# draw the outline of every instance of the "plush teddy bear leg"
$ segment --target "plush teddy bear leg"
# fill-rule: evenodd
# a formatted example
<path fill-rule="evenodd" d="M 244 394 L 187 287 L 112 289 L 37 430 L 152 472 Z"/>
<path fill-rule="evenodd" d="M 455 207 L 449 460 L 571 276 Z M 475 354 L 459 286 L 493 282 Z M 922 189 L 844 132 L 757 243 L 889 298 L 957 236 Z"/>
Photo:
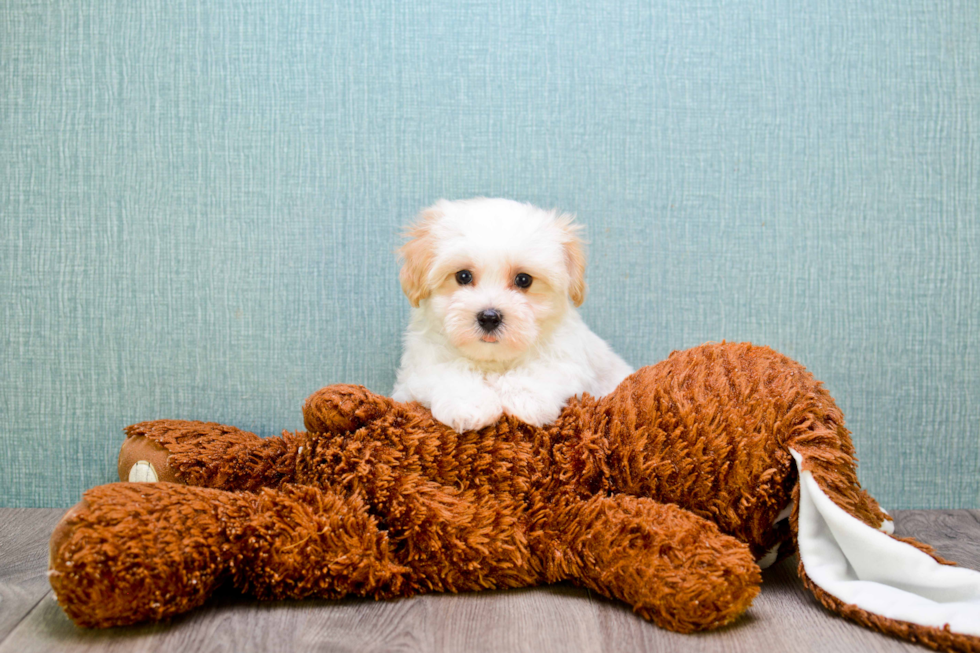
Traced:
<path fill-rule="evenodd" d="M 240 536 L 241 548 L 237 557 L 233 582 L 241 590 L 262 599 L 340 598 L 349 595 L 386 598 L 413 593 L 408 581 L 412 571 L 398 561 L 387 530 L 380 528 L 367 503 L 359 496 L 347 496 L 307 486 L 287 485 L 279 490 L 265 489 L 253 496 L 253 516 Z"/>
<path fill-rule="evenodd" d="M 85 493 L 84 499 L 65 515 L 54 531 L 50 544 L 49 579 L 61 606 L 75 623 L 84 627 L 105 627 L 162 619 L 191 609 L 203 603 L 224 577 L 233 554 L 224 522 L 241 520 L 246 511 L 242 497 L 219 491 L 184 487 L 168 483 L 148 484 L 117 483 L 94 488 Z"/>
<path fill-rule="evenodd" d="M 634 611 L 664 628 L 683 633 L 719 627 L 731 622 L 746 610 L 760 589 L 761 574 L 746 544 L 721 532 L 715 524 L 677 506 L 625 495 L 592 498 L 569 511 L 563 537 L 576 566 L 579 582 L 606 596 L 622 600 L 633 606 Z"/>
<path fill-rule="evenodd" d="M 126 427 L 126 439 L 121 447 L 118 466 L 120 481 L 163 481 L 228 490 L 256 490 L 262 487 L 275 487 L 294 479 L 297 437 L 288 433 L 276 438 L 261 438 L 253 433 L 215 423 L 180 420 L 155 420 Z"/>
<path fill-rule="evenodd" d="M 225 580 L 260 598 L 339 597 L 348 594 L 388 596 L 398 592 L 405 568 L 395 563 L 389 551 L 387 533 L 380 531 L 361 500 L 327 493 L 311 488 L 285 485 L 281 491 L 265 489 L 257 493 L 237 493 L 165 483 L 147 484 L 116 483 L 97 487 L 85 493 L 83 501 L 68 512 L 56 528 L 50 543 L 50 581 L 61 606 L 75 623 L 84 627 L 108 627 L 169 618 L 198 606 Z"/>

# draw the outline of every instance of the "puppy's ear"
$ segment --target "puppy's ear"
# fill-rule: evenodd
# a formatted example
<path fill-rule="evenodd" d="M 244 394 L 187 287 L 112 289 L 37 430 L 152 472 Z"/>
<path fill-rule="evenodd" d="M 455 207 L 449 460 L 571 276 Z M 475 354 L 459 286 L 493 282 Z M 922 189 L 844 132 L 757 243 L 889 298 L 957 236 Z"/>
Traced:
<path fill-rule="evenodd" d="M 418 307 L 421 300 L 429 296 L 430 292 L 427 279 L 435 253 L 435 238 L 432 232 L 433 223 L 441 216 L 433 207 L 422 212 L 417 221 L 406 230 L 405 236 L 409 240 L 397 251 L 403 260 L 403 265 L 400 272 L 400 280 L 402 289 L 413 307 Z"/>
<path fill-rule="evenodd" d="M 585 273 L 586 261 L 585 244 L 581 237 L 583 227 L 573 222 L 574 216 L 563 214 L 558 218 L 558 224 L 561 229 L 565 256 L 565 260 L 569 275 L 569 295 L 575 306 L 581 306 L 585 299 L 586 293 Z"/>

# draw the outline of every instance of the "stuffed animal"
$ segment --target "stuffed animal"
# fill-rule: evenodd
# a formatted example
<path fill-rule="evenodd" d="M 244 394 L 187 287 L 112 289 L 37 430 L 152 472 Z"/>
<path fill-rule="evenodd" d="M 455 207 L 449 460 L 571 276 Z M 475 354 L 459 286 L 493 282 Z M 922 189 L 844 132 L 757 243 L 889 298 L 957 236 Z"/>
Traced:
<path fill-rule="evenodd" d="M 555 423 L 539 429 L 509 416 L 477 432 L 456 433 L 416 403 L 402 404 L 354 385 L 332 385 L 310 396 L 303 409 L 307 431 L 269 439 L 214 423 L 156 420 L 129 427 L 120 458 L 120 478 L 162 481 L 117 483 L 94 488 L 59 522 L 50 542 L 50 580 L 63 610 L 80 626 L 103 627 L 162 619 L 200 606 L 222 582 L 262 599 L 359 596 L 383 599 L 428 592 L 460 592 L 570 581 L 630 604 L 637 614 L 669 630 L 688 632 L 728 625 L 747 609 L 760 587 L 760 566 L 800 550 L 799 575 L 824 606 L 867 626 L 942 650 L 980 651 L 980 573 L 948 565 L 925 545 L 885 534 L 890 519 L 858 484 L 853 447 L 842 416 L 830 395 L 802 366 L 768 348 L 722 342 L 674 353 L 665 361 L 635 372 L 607 397 L 572 399 Z"/>

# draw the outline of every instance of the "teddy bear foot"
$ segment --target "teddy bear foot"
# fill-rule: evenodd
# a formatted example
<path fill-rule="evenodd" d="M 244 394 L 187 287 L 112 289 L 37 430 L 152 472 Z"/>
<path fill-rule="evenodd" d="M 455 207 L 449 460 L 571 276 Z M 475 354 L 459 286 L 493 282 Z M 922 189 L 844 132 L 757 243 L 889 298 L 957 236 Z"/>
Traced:
<path fill-rule="evenodd" d="M 89 506 L 87 500 L 83 499 L 78 503 L 69 509 L 62 517 L 56 525 L 51 537 L 49 544 L 49 565 L 48 563 L 49 574 L 54 568 L 56 563 L 57 555 L 64 543 L 69 539 L 78 515 L 83 513 L 88 510 Z"/>
<path fill-rule="evenodd" d="M 262 438 L 253 433 L 217 423 L 186 420 L 156 420 L 133 425 L 125 428 L 126 438 L 121 447 L 118 464 L 119 479 L 124 482 L 171 482 L 190 486 L 207 487 L 229 490 L 256 490 L 262 487 L 275 487 L 294 478 L 296 455 L 301 446 L 302 436 L 285 433 L 280 437 Z"/>
<path fill-rule="evenodd" d="M 633 606 L 635 612 L 668 630 L 685 633 L 718 628 L 732 622 L 747 610 L 760 588 L 761 574 L 746 544 L 721 532 L 716 524 L 672 504 L 659 504 L 649 499 L 620 495 L 592 498 L 573 511 L 575 528 L 570 528 L 569 549 L 579 561 L 579 575 L 572 578 L 608 597 L 619 599 Z"/>
<path fill-rule="evenodd" d="M 286 485 L 280 490 L 264 489 L 257 493 L 225 491 L 170 483 L 112 483 L 87 490 L 82 501 L 66 513 L 51 535 L 48 579 L 65 613 L 79 626 L 103 628 L 171 618 L 203 604 L 223 582 L 259 599 L 280 599 L 309 597 L 336 598 L 353 595 L 383 598 L 412 594 L 412 569 L 400 563 L 387 536 L 363 500 L 305 486 Z"/>
<path fill-rule="evenodd" d="M 49 579 L 58 601 L 71 619 L 81 627 L 109 627 L 167 618 L 201 605 L 226 577 L 234 555 L 224 526 L 241 520 L 248 512 L 248 500 L 235 494 L 165 483 L 146 484 L 115 483 L 88 490 L 83 499 L 66 513 L 53 531 L 49 549 Z"/>
<path fill-rule="evenodd" d="M 129 482 L 181 482 L 168 464 L 169 452 L 161 445 L 141 435 L 134 435 L 126 438 L 121 447 L 118 462 L 118 470 L 120 481 Z"/>

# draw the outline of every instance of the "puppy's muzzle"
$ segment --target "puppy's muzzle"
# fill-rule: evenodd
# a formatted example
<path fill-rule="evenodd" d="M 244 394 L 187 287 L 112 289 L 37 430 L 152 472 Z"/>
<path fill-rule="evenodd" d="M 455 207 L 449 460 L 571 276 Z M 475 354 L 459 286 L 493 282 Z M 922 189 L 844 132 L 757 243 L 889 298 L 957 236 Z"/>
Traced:
<path fill-rule="evenodd" d="M 493 308 L 489 308 L 478 313 L 476 317 L 478 323 L 480 327 L 485 333 L 489 334 L 496 330 L 503 321 L 503 314 Z"/>

